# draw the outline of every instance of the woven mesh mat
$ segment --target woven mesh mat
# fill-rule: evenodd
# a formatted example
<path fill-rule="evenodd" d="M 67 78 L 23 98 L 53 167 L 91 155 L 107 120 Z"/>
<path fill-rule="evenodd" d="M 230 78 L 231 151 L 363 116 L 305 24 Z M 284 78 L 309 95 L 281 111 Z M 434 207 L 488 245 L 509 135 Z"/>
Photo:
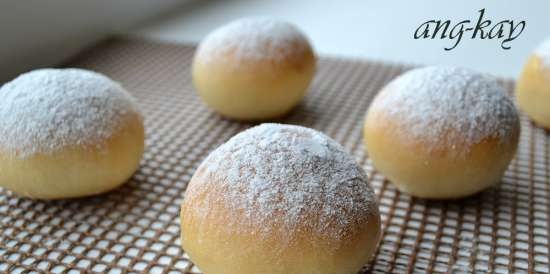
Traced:
<path fill-rule="evenodd" d="M 189 46 L 162 44 L 138 40 L 114 39 L 103 43 L 74 58 L 67 66 L 83 67 L 101 72 L 119 81 L 136 96 L 146 117 L 147 147 L 141 167 L 129 182 L 115 191 L 91 198 L 46 202 L 19 198 L 7 191 L 0 189 L 0 273 L 200 273 L 180 248 L 178 214 L 183 192 L 195 169 L 207 154 L 230 137 L 253 125 L 224 119 L 206 109 L 193 90 L 189 70 L 194 48 Z M 455 201 L 429 201 L 413 198 L 396 190 L 381 174 L 374 170 L 362 144 L 363 117 L 372 98 L 384 84 L 408 68 L 398 65 L 321 57 L 316 77 L 304 102 L 280 122 L 298 124 L 323 131 L 338 141 L 357 158 L 370 177 L 380 201 L 384 235 L 370 265 L 364 266 L 363 273 L 549 273 L 550 260 L 550 134 L 532 125 L 526 117 L 522 116 L 522 135 L 517 156 L 504 176 L 500 185 L 469 198 Z M 504 85 L 510 90 L 513 83 L 505 80 Z"/>

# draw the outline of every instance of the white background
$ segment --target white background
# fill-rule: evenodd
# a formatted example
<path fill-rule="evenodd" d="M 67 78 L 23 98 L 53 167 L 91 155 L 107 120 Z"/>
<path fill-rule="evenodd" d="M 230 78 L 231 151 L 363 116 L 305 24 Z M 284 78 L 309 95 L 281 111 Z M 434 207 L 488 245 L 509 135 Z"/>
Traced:
<path fill-rule="evenodd" d="M 236 1 L 217 1 L 191 4 L 187 9 L 175 12 L 170 16 L 135 29 L 131 34 L 165 41 L 180 42 L 198 42 L 210 31 L 220 25 L 239 17 L 263 15 L 278 17 L 295 23 L 309 36 L 317 51 L 322 54 L 365 58 L 417 64 L 441 64 L 463 66 L 486 72 L 508 77 L 516 77 L 531 50 L 546 37 L 550 37 L 550 0 L 481 0 L 449 1 L 433 0 L 395 1 L 367 0 L 345 1 L 284 0 L 274 1 L 259 0 L 253 1 L 238 0 Z M 485 18 L 495 21 L 511 19 L 527 21 L 526 29 L 520 37 L 511 43 L 512 48 L 506 51 L 501 49 L 499 40 L 474 40 L 464 37 L 460 45 L 452 51 L 444 51 L 443 47 L 451 45 L 452 41 L 426 40 L 413 40 L 413 33 L 421 23 L 431 19 L 450 19 L 454 22 L 465 20 L 477 21 L 478 9 L 486 8 Z"/>
<path fill-rule="evenodd" d="M 35 68 L 56 65 L 114 32 L 123 32 L 144 20 L 172 9 L 183 7 L 186 1 L 178 0 L 0 0 L 0 84 L 21 72 Z"/>
<path fill-rule="evenodd" d="M 216 27 L 239 17 L 264 15 L 277 17 L 295 23 L 308 35 L 319 54 L 364 58 L 418 64 L 442 64 L 462 66 L 507 77 L 516 77 L 528 55 L 537 44 L 550 34 L 550 0 L 472 0 L 460 1 L 422 0 L 406 1 L 358 0 L 354 1 L 270 0 L 199 1 L 195 0 L 101 0 L 85 1 L 63 0 L 0 0 L 0 83 L 21 72 L 40 67 L 53 66 L 72 56 L 81 50 L 112 34 L 127 35 L 180 43 L 200 41 L 205 35 Z M 450 45 L 452 41 L 422 40 L 413 40 L 413 33 L 421 23 L 431 19 L 451 19 L 455 22 L 463 20 L 476 20 L 480 8 L 486 8 L 486 18 L 495 21 L 510 19 L 527 21 L 527 27 L 519 38 L 511 43 L 513 49 L 505 51 L 500 48 L 500 41 L 463 39 L 462 43 L 452 51 L 444 51 L 443 47 Z"/>

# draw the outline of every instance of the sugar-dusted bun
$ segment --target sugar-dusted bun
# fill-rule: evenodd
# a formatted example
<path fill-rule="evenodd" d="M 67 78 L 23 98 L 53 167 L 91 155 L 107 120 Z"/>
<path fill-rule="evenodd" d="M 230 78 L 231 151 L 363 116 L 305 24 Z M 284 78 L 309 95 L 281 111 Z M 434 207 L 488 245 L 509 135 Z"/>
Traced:
<path fill-rule="evenodd" d="M 118 186 L 126 181 L 138 167 L 144 148 L 144 130 L 141 117 L 133 100 L 121 85 L 98 73 L 79 69 L 41 69 L 20 75 L 0 88 L 0 155 L 0 185 L 20 195 L 33 198 L 52 199 L 86 196 L 107 191 Z"/>
<path fill-rule="evenodd" d="M 261 120 L 275 118 L 289 112 L 304 96 L 308 86 L 314 75 L 316 58 L 307 39 L 296 27 L 289 23 L 268 18 L 247 18 L 232 22 L 217 29 L 210 34 L 200 43 L 194 58 L 192 71 L 193 81 L 199 94 L 208 106 L 223 115 L 231 118 L 245 120 Z"/>
<path fill-rule="evenodd" d="M 499 182 L 508 165 L 515 153 L 519 137 L 519 118 L 513 103 L 494 79 L 465 69 L 449 67 L 427 67 L 409 71 L 390 82 L 377 96 L 372 103 L 366 117 L 364 135 L 367 150 L 375 166 L 401 190 L 416 196 L 428 198 L 456 198 L 471 195 Z"/>
<path fill-rule="evenodd" d="M 543 127 L 550 129 L 550 37 L 546 41 L 541 44 L 529 58 L 517 83 L 516 94 L 518 105 L 526 114 L 538 124 Z"/>
<path fill-rule="evenodd" d="M 188 185 L 181 210 L 182 246 L 193 261 L 204 273 L 227 274 L 278 274 L 282 273 L 327 274 L 356 273 L 369 259 L 376 247 L 380 232 L 380 219 L 376 199 L 363 170 L 350 155 L 343 151 L 342 147 L 324 134 L 304 127 L 278 124 L 262 124 L 237 135 L 210 154 L 199 167 Z"/>

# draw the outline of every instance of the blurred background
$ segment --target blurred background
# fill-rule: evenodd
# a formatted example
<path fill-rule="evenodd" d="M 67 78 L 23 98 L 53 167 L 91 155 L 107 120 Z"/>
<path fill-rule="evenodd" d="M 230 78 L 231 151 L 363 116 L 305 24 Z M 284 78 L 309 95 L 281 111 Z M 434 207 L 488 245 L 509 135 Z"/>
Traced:
<path fill-rule="evenodd" d="M 550 36 L 550 0 L 495 0 L 439 1 L 435 0 L 391 1 L 358 0 L 354 1 L 229 0 L 225 1 L 189 0 L 104 0 L 84 1 L 62 0 L 28 0 L 22 1 L 0 0 L 0 84 L 22 72 L 39 67 L 53 66 L 112 35 L 135 37 L 173 43 L 197 43 L 211 30 L 234 19 L 246 16 L 272 16 L 292 22 L 301 28 L 309 37 L 318 53 L 324 55 L 357 58 L 414 64 L 441 64 L 463 66 L 505 77 L 516 78 L 530 52 L 545 38 Z M 419 25 L 428 20 L 450 19 L 454 23 L 464 20 L 477 21 L 481 8 L 485 8 L 485 18 L 492 20 L 494 24 L 502 20 L 527 21 L 526 28 L 519 38 L 511 42 L 511 50 L 503 50 L 498 40 L 473 40 L 466 36 L 453 51 L 443 51 L 453 42 L 448 40 L 413 40 L 413 33 Z"/>

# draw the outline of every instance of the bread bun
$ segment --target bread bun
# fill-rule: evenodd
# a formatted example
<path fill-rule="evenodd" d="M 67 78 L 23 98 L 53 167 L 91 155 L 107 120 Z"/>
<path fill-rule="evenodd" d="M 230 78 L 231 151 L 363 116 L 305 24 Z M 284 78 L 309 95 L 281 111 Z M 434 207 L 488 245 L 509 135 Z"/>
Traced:
<path fill-rule="evenodd" d="M 42 69 L 23 74 L 0 88 L 0 137 L 0 185 L 22 196 L 45 199 L 54 199 L 84 196 L 105 192 L 125 182 L 138 167 L 144 148 L 144 131 L 142 119 L 132 98 L 119 84 L 100 74 L 79 69 Z"/>
<path fill-rule="evenodd" d="M 356 273 L 368 261 L 378 242 L 380 233 L 380 219 L 376 199 L 363 170 L 350 155 L 344 152 L 342 147 L 330 138 L 314 130 L 298 126 L 271 124 L 262 124 L 237 135 L 211 153 L 199 167 L 189 183 L 181 209 L 181 237 L 183 247 L 195 264 L 205 273 L 228 274 L 278 274 L 282 273 L 327 274 Z"/>
<path fill-rule="evenodd" d="M 194 84 L 199 94 L 206 104 L 219 113 L 230 118 L 242 120 L 261 120 L 273 118 L 286 114 L 303 98 L 315 72 L 315 57 L 312 49 L 306 37 L 293 25 L 285 22 L 267 18 L 247 18 L 232 22 L 215 30 L 200 43 L 193 60 L 192 75 Z"/>
<path fill-rule="evenodd" d="M 516 93 L 518 106 L 540 126 L 550 129 L 550 38 L 540 45 L 536 50 L 529 58 L 517 82 Z"/>
<path fill-rule="evenodd" d="M 409 71 L 390 82 L 376 97 L 369 108 L 365 122 L 364 135 L 367 151 L 375 166 L 401 190 L 415 196 L 427 198 L 456 198 L 471 195 L 499 182 L 508 165 L 515 153 L 519 136 L 519 118 L 513 103 L 494 79 L 465 69 L 449 67 L 427 67 Z"/>

